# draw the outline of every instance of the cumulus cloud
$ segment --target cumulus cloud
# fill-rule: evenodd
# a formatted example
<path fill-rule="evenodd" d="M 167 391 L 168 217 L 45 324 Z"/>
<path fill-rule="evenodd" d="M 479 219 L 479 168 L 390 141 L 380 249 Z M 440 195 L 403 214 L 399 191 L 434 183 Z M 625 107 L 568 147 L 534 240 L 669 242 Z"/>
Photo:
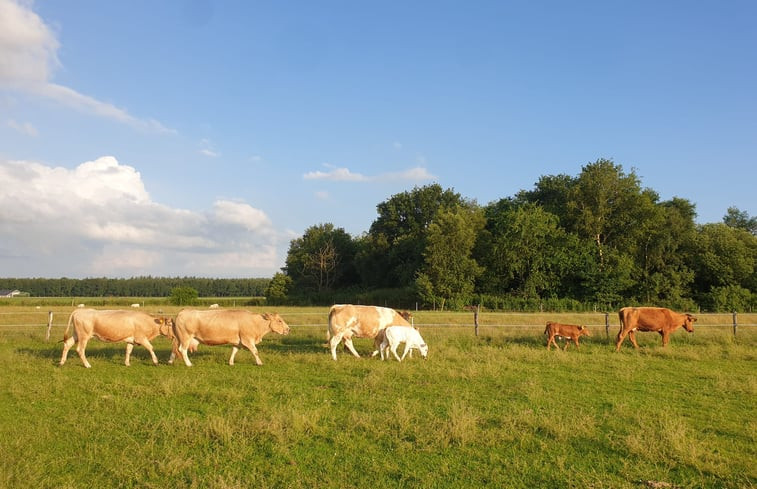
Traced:
<path fill-rule="evenodd" d="M 38 162 L 0 160 L 0 208 L 5 209 L 0 215 L 0 268 L 6 276 L 124 276 L 147 275 L 165 276 L 186 275 L 227 277 L 270 276 L 277 269 L 277 246 L 281 240 L 266 213 L 242 201 L 217 200 L 208 211 L 199 212 L 173 208 L 153 201 L 146 189 L 139 172 L 133 167 L 120 164 L 114 157 L 106 156 L 79 165 L 73 169 L 49 166 Z"/>
<path fill-rule="evenodd" d="M 123 109 L 80 93 L 73 89 L 52 82 L 52 74 L 61 64 L 57 56 L 57 52 L 60 45 L 54 33 L 30 7 L 29 2 L 14 0 L 0 0 L 0 86 L 51 99 L 61 104 L 77 110 L 124 123 L 140 129 L 157 132 L 175 132 L 152 119 L 141 119 L 133 116 Z"/>
<path fill-rule="evenodd" d="M 432 180 L 436 178 L 423 167 L 416 167 L 398 172 L 391 172 L 369 176 L 358 173 L 354 173 L 347 168 L 333 168 L 328 172 L 318 171 L 308 172 L 303 175 L 304 180 L 323 180 L 349 182 L 376 182 L 399 181 L 412 181 L 416 182 Z"/>

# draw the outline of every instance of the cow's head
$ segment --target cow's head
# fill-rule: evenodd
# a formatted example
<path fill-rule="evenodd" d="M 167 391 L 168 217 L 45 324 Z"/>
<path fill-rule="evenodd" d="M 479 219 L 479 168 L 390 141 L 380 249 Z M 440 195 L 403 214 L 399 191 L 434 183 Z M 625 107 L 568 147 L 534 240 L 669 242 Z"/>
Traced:
<path fill-rule="evenodd" d="M 159 333 L 163 336 L 171 338 L 174 336 L 173 331 L 173 319 L 169 317 L 157 317 L 153 320 L 159 325 Z"/>
<path fill-rule="evenodd" d="M 285 335 L 289 334 L 290 330 L 289 326 L 287 324 L 281 317 L 278 313 L 264 313 L 263 318 L 268 321 L 270 326 L 271 330 L 279 334 Z"/>
<path fill-rule="evenodd" d="M 423 343 L 417 346 L 421 354 L 422 358 L 427 359 L 428 353 L 428 348 L 427 344 Z"/>
<path fill-rule="evenodd" d="M 579 328 L 579 336 L 583 335 L 590 336 L 591 336 L 590 330 L 585 326 L 584 325 L 580 325 Z"/>
<path fill-rule="evenodd" d="M 683 326 L 686 331 L 690 333 L 692 333 L 694 329 L 693 327 L 693 323 L 696 322 L 697 318 L 696 317 L 692 315 L 687 313 L 684 320 Z"/>

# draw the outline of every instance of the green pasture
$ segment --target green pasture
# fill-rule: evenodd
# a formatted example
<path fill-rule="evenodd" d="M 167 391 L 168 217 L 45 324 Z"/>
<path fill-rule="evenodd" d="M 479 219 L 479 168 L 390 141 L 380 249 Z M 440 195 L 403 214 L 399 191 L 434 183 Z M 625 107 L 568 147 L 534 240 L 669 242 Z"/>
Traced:
<path fill-rule="evenodd" d="M 618 316 L 610 315 L 610 338 L 606 338 L 604 314 L 527 314 L 481 313 L 478 337 L 474 336 L 472 313 L 417 312 L 414 319 L 431 350 L 427 361 L 414 357 L 403 362 L 351 357 L 340 349 L 338 362 L 332 361 L 325 343 L 327 308 L 275 308 L 292 327 L 290 336 L 267 335 L 258 347 L 264 366 L 256 367 L 251 353 L 241 350 L 233 367 L 226 365 L 231 347 L 204 347 L 192 356 L 194 366 L 166 365 L 171 343 L 160 337 L 154 343 L 162 365 L 152 366 L 144 348 L 135 347 L 130 368 L 123 365 L 124 345 L 90 341 L 87 351 L 93 369 L 85 369 L 72 349 L 66 365 L 58 367 L 63 331 L 71 305 L 0 307 L 0 487 L 19 488 L 248 488 L 448 488 L 515 487 L 615 488 L 680 487 L 745 488 L 757 486 L 757 314 L 738 316 L 739 327 L 734 337 L 731 315 L 701 315 L 691 336 L 679 329 L 664 350 L 657 334 L 638 333 L 641 349 L 635 352 L 627 341 L 620 353 L 613 352 Z M 592 332 L 578 350 L 546 351 L 543 330 L 547 319 L 588 325 Z M 175 314 L 179 308 L 147 304 L 142 310 Z M 356 340 L 355 345 L 364 356 L 372 349 L 372 341 Z M 44 340 L 49 310 L 54 311 L 50 341 Z"/>

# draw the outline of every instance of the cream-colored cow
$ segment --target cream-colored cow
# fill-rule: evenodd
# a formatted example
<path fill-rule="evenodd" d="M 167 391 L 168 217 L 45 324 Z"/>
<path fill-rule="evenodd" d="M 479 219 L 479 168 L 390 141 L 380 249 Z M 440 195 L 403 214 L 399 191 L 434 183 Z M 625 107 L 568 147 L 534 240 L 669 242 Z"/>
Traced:
<path fill-rule="evenodd" d="M 64 365 L 67 359 L 68 352 L 74 344 L 78 343 L 76 350 L 86 368 L 92 368 L 85 355 L 86 346 L 90 339 L 94 337 L 107 342 L 127 342 L 126 349 L 125 365 L 130 366 L 130 356 L 135 343 L 146 348 L 151 355 L 153 363 L 157 365 L 158 360 L 153 350 L 151 342 L 158 335 L 170 336 L 173 323 L 170 317 L 154 316 L 144 312 L 128 310 L 111 310 L 77 309 L 71 313 L 64 335 L 62 356 L 59 365 Z M 73 324 L 73 336 L 68 337 L 68 332 Z"/>
<path fill-rule="evenodd" d="M 345 345 L 356 358 L 360 356 L 355 349 L 351 337 L 371 338 L 375 339 L 381 330 L 391 325 L 397 325 L 411 327 L 411 325 L 402 313 L 390 308 L 375 306 L 347 305 L 335 305 L 330 308 L 328 334 L 331 354 L 333 359 L 337 360 L 336 349 L 339 343 L 343 341 Z"/>
<path fill-rule="evenodd" d="M 257 365 L 262 365 L 256 346 L 262 339 L 264 335 L 271 331 L 284 335 L 289 334 L 290 328 L 286 323 L 277 313 L 269 314 L 257 314 L 244 310 L 181 310 L 176 318 L 174 325 L 174 333 L 176 337 L 179 352 L 182 356 L 187 366 L 192 366 L 187 353 L 194 341 L 208 345 L 232 345 L 232 351 L 229 361 L 229 365 L 234 365 L 234 358 L 240 347 L 245 347 L 250 350 L 255 358 Z"/>

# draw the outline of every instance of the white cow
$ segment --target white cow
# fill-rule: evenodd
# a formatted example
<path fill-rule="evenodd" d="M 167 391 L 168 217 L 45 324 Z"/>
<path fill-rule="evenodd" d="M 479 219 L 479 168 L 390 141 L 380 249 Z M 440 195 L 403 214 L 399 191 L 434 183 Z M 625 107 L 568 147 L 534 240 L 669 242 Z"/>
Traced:
<path fill-rule="evenodd" d="M 388 325 L 403 325 L 412 327 L 408 320 L 412 316 L 406 312 L 400 312 L 386 307 L 355 305 L 333 305 L 329 312 L 327 337 L 333 359 L 337 360 L 336 349 L 341 340 L 355 357 L 360 357 L 353 345 L 352 337 L 369 338 L 376 340 L 377 336 Z M 378 348 L 379 343 L 374 342 L 374 346 Z"/>
<path fill-rule="evenodd" d="M 389 349 L 398 361 L 402 361 L 408 353 L 413 349 L 419 350 L 423 359 L 427 358 L 428 352 L 428 348 L 417 329 L 404 326 L 390 326 L 384 329 L 384 339 L 379 348 L 382 360 L 390 357 L 386 351 Z M 405 342 L 405 348 L 402 357 L 398 357 L 397 350 L 399 344 Z"/>

